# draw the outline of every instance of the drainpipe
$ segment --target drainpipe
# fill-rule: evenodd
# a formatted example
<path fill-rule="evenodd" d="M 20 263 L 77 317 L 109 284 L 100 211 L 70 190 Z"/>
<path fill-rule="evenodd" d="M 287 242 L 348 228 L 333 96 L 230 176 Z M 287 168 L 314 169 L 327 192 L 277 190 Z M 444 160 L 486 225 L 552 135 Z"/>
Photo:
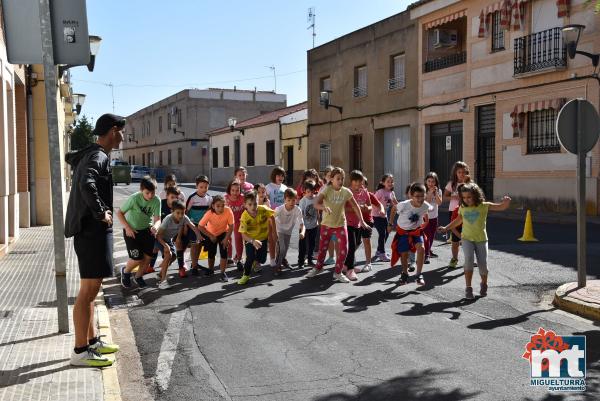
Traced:
<path fill-rule="evenodd" d="M 30 219 L 32 227 L 37 225 L 36 204 L 36 193 L 35 170 L 35 142 L 33 118 L 33 103 L 31 85 L 31 74 L 32 68 L 29 64 L 26 71 L 26 84 L 27 106 L 27 125 L 28 147 L 28 168 L 29 172 L 28 176 L 30 197 Z"/>

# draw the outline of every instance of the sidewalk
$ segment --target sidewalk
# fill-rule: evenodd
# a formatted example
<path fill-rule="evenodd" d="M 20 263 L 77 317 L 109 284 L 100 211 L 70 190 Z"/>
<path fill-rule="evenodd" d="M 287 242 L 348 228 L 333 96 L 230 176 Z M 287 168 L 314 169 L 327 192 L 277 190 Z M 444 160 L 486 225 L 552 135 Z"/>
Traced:
<path fill-rule="evenodd" d="M 120 394 L 115 390 L 116 368 L 99 369 L 87 368 L 72 368 L 69 363 L 74 337 L 71 320 L 70 334 L 58 334 L 58 330 L 55 289 L 52 227 L 37 227 L 21 230 L 21 236 L 14 245 L 10 253 L 0 259 L 0 365 L 0 400 L 120 400 Z M 78 288 L 79 278 L 77 263 L 70 239 L 66 244 L 68 294 L 69 298 L 69 317 L 72 317 L 72 308 Z M 101 301 L 96 308 L 102 334 L 110 334 L 106 308 Z"/>

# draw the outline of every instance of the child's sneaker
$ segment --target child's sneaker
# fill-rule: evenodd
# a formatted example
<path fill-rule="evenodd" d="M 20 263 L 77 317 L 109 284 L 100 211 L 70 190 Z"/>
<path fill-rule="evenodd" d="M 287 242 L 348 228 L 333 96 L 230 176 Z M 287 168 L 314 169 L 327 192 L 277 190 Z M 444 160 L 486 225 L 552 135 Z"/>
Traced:
<path fill-rule="evenodd" d="M 324 265 L 330 265 L 335 263 L 335 262 L 334 258 L 329 257 L 331 258 L 326 259 L 324 263 Z"/>
<path fill-rule="evenodd" d="M 202 267 L 203 272 L 205 277 L 209 277 L 213 275 L 215 271 L 209 268 Z"/>
<path fill-rule="evenodd" d="M 255 261 L 253 264 L 252 269 L 253 272 L 257 273 L 261 271 L 262 270 L 262 266 L 257 262 L 259 261 Z"/>
<path fill-rule="evenodd" d="M 408 273 L 402 272 L 400 277 L 399 282 L 400 285 L 404 285 L 408 283 L 409 279 L 409 277 Z"/>
<path fill-rule="evenodd" d="M 155 271 L 154 267 L 153 267 L 149 265 L 148 265 L 145 270 L 144 274 L 150 274 L 155 272 Z"/>
<path fill-rule="evenodd" d="M 131 278 L 131 273 L 127 273 L 123 270 L 125 270 L 125 267 L 122 267 L 121 270 L 121 281 L 122 287 L 128 289 L 132 287 Z"/>
<path fill-rule="evenodd" d="M 89 349 L 93 350 L 102 355 L 106 354 L 110 354 L 118 352 L 120 348 L 117 344 L 108 343 L 101 339 L 106 335 L 100 335 L 96 337 L 96 342 L 93 344 L 88 346 L 88 350 Z"/>
<path fill-rule="evenodd" d="M 487 284 L 481 283 L 480 288 L 480 295 L 481 297 L 485 297 L 487 296 L 487 292 L 488 286 Z"/>
<path fill-rule="evenodd" d="M 372 266 L 370 263 L 366 263 L 362 268 L 355 268 L 355 272 L 359 273 L 363 273 L 372 271 Z"/>
<path fill-rule="evenodd" d="M 184 278 L 187 277 L 187 272 L 185 268 L 186 267 L 180 267 L 178 270 L 178 274 L 180 278 Z"/>
<path fill-rule="evenodd" d="M 235 265 L 235 261 L 232 259 L 228 259 L 227 262 L 227 266 L 233 266 Z"/>
<path fill-rule="evenodd" d="M 318 274 L 319 274 L 322 269 L 318 269 L 315 267 L 314 267 L 307 273 L 305 277 L 310 278 L 314 277 Z"/>
<path fill-rule="evenodd" d="M 345 274 L 347 278 L 351 281 L 357 281 L 358 278 L 356 274 L 354 269 L 349 269 Z"/>
<path fill-rule="evenodd" d="M 297 265 L 298 270 L 299 269 L 303 269 L 304 267 L 304 263 L 299 261 Z"/>
<path fill-rule="evenodd" d="M 282 267 L 287 269 L 292 270 L 292 268 L 287 260 L 287 259 L 284 258 L 284 259 L 282 263 Z"/>
<path fill-rule="evenodd" d="M 158 288 L 162 290 L 166 290 L 171 288 L 171 286 L 168 281 L 169 280 L 165 279 L 158 283 Z"/>
<path fill-rule="evenodd" d="M 458 259 L 454 258 L 452 258 L 449 263 L 448 266 L 449 268 L 453 268 L 453 269 L 457 267 L 458 263 Z"/>
<path fill-rule="evenodd" d="M 473 288 L 471 287 L 466 287 L 465 292 L 465 298 L 468 299 L 474 299 L 473 290 Z"/>
<path fill-rule="evenodd" d="M 105 357 L 93 349 L 88 348 L 87 350 L 83 352 L 78 354 L 73 351 L 72 352 L 70 360 L 70 365 L 74 366 L 95 367 L 107 367 L 112 365 L 113 361 Z"/>
<path fill-rule="evenodd" d="M 382 262 L 390 262 L 391 259 L 390 259 L 389 255 L 388 255 L 384 253 L 379 255 L 379 260 Z"/>
<path fill-rule="evenodd" d="M 345 283 L 350 283 L 350 281 L 348 277 L 347 277 L 342 273 L 334 273 L 333 276 L 333 280 L 338 282 Z"/>
<path fill-rule="evenodd" d="M 313 259 L 309 259 L 307 263 L 307 266 L 310 267 L 314 267 L 315 265 L 314 261 Z"/>
<path fill-rule="evenodd" d="M 412 272 L 411 273 L 415 271 L 416 269 L 414 264 L 412 263 L 410 263 L 408 270 L 408 272 Z"/>
<path fill-rule="evenodd" d="M 424 260 L 424 264 L 430 264 L 430 262 L 429 258 L 427 258 Z"/>
<path fill-rule="evenodd" d="M 145 281 L 143 277 L 137 277 L 136 276 L 135 281 L 139 288 L 143 288 L 147 287 L 147 283 Z"/>
<path fill-rule="evenodd" d="M 227 274 L 225 273 L 227 272 L 222 272 L 220 276 L 220 280 L 223 282 L 228 282 L 229 280 L 229 278 Z"/>
<path fill-rule="evenodd" d="M 421 274 L 420 273 L 417 277 L 417 278 L 416 282 L 418 286 L 423 286 L 425 285 L 425 281 L 423 275 Z"/>
<path fill-rule="evenodd" d="M 246 285 L 248 282 L 250 278 L 250 276 L 245 275 L 241 275 L 243 276 L 238 280 L 238 284 L 241 285 Z"/>

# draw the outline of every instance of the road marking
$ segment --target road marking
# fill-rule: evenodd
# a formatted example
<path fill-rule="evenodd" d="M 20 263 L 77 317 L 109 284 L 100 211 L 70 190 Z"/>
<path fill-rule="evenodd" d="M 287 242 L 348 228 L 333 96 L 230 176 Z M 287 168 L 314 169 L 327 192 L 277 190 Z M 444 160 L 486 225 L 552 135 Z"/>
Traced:
<path fill-rule="evenodd" d="M 158 359 L 155 377 L 155 382 L 160 392 L 165 392 L 168 388 L 170 383 L 173 363 L 176 353 L 182 327 L 183 327 L 184 319 L 187 309 L 187 308 L 173 313 L 167 326 L 168 328 L 163 339 Z"/>

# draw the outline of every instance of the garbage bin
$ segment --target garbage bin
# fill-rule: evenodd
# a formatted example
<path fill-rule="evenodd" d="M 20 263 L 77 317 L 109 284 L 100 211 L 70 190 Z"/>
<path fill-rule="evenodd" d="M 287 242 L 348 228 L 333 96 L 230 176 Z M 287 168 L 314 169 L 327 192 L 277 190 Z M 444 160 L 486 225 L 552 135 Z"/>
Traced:
<path fill-rule="evenodd" d="M 119 183 L 123 183 L 127 185 L 131 184 L 131 166 L 127 165 L 118 165 L 112 167 L 112 173 L 113 185 L 118 185 Z"/>

